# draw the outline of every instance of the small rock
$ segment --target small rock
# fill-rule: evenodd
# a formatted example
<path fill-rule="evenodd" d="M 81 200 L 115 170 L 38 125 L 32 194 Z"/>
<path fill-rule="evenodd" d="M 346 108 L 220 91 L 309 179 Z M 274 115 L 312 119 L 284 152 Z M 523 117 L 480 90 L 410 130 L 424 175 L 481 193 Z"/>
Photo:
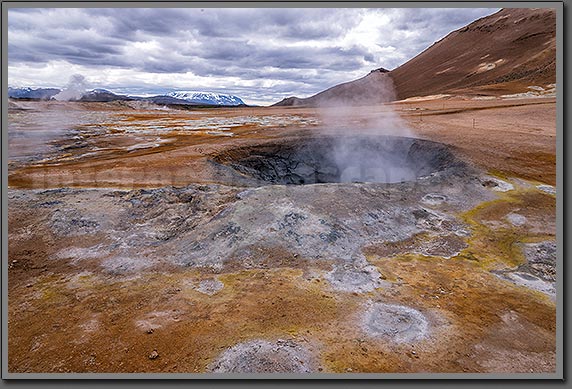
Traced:
<path fill-rule="evenodd" d="M 505 192 L 509 191 L 514 190 L 514 186 L 510 183 L 493 177 L 487 176 L 481 181 L 483 187 L 489 188 L 493 190 L 494 191 Z"/>
<path fill-rule="evenodd" d="M 154 329 L 152 328 L 148 328 L 150 329 L 147 329 L 146 333 L 148 334 L 152 334 L 154 331 Z"/>
<path fill-rule="evenodd" d="M 158 350 L 153 350 L 149 356 L 147 357 L 152 360 L 153 360 L 158 358 L 159 356 L 158 352 L 156 351 Z"/>

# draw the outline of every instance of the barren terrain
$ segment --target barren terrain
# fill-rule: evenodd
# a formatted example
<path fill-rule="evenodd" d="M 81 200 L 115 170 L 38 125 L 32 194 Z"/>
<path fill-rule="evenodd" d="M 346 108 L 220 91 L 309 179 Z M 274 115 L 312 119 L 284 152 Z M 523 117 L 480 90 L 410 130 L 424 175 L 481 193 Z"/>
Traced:
<path fill-rule="evenodd" d="M 554 372 L 556 368 L 555 246 L 556 106 L 554 97 L 481 99 L 442 96 L 346 110 L 285 107 L 182 110 L 114 103 L 15 102 L 10 104 L 9 209 L 9 372 L 378 372 Z M 361 139 L 372 147 L 381 147 L 371 137 L 393 142 L 387 135 L 408 137 L 403 157 L 420 169 L 402 182 L 345 181 L 311 159 L 329 139 Z M 382 132 L 389 108 L 411 130 Z M 309 176 L 322 179 L 310 185 L 287 185 Z"/>

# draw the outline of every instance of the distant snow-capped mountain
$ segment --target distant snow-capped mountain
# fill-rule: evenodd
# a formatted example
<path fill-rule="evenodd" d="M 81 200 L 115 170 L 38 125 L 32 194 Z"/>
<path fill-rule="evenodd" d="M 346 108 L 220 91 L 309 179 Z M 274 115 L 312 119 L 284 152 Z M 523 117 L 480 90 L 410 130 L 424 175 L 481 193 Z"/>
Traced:
<path fill-rule="evenodd" d="M 48 100 L 62 91 L 56 88 L 29 88 L 31 87 L 16 88 L 8 87 L 8 95 L 10 98 L 33 99 L 44 99 Z"/>
<path fill-rule="evenodd" d="M 181 100 L 184 100 L 193 103 L 198 104 L 213 105 L 230 106 L 245 105 L 245 103 L 237 96 L 214 93 L 206 92 L 184 91 L 174 91 L 176 92 L 167 93 L 166 96 Z"/>
<path fill-rule="evenodd" d="M 84 92 L 79 100 L 81 101 L 102 102 L 106 102 L 120 100 L 134 100 L 131 97 L 123 95 L 119 95 L 105 89 L 97 88 L 99 89 L 95 89 L 88 91 Z"/>
<path fill-rule="evenodd" d="M 60 100 L 67 100 L 89 102 L 129 101 L 136 100 L 150 101 L 157 104 L 199 106 L 241 106 L 246 105 L 238 96 L 204 92 L 182 91 L 173 92 L 163 95 L 156 95 L 148 97 L 142 97 L 116 94 L 108 90 L 99 88 L 87 91 L 78 92 L 76 96 L 64 98 Z M 8 93 L 10 98 L 20 99 L 43 100 L 48 100 L 52 99 L 62 91 L 56 88 L 16 88 L 8 87 Z"/>

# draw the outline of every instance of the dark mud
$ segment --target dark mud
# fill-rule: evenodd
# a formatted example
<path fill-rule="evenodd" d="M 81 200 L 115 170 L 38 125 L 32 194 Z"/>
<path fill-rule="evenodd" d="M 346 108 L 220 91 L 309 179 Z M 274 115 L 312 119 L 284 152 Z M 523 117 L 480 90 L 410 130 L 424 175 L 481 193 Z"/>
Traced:
<path fill-rule="evenodd" d="M 446 145 L 424 140 L 403 137 L 381 136 L 363 136 L 359 137 L 339 137 L 303 138 L 288 142 L 270 143 L 233 149 L 213 155 L 213 161 L 221 165 L 230 167 L 237 174 L 251 178 L 261 185 L 273 184 L 300 185 L 320 183 L 361 182 L 384 183 L 392 183 L 409 181 L 448 169 L 462 169 L 465 165 L 458 160 Z"/>

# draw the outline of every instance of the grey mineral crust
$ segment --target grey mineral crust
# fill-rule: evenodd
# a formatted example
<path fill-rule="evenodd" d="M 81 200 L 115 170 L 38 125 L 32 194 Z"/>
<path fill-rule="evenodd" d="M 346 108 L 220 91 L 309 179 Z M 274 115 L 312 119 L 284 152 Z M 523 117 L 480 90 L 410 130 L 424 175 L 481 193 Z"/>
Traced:
<path fill-rule="evenodd" d="M 385 339 L 397 343 L 412 343 L 423 339 L 428 335 L 429 327 L 429 323 L 423 314 L 417 310 L 406 306 L 380 303 L 370 303 L 363 315 L 363 328 L 368 335 Z"/>
<path fill-rule="evenodd" d="M 316 367 L 311 354 L 308 350 L 291 340 L 279 340 L 276 341 L 256 340 L 238 344 L 227 349 L 208 368 L 209 371 L 215 373 L 310 373 L 314 371 Z"/>

